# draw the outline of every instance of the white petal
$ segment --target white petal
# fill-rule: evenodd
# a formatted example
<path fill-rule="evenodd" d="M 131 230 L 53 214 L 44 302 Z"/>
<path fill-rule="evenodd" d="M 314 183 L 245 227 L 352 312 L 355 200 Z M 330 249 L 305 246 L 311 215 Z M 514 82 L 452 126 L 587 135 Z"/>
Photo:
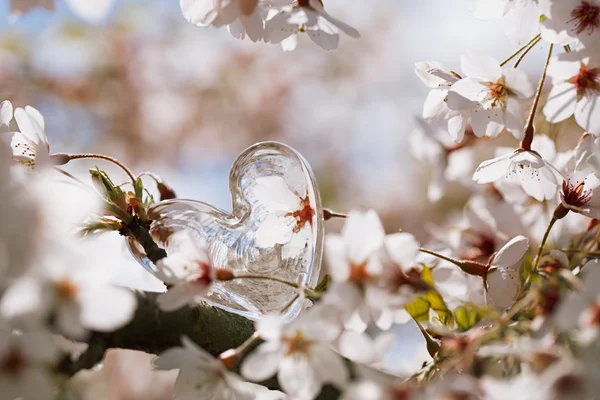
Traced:
<path fill-rule="evenodd" d="M 279 315 L 266 315 L 257 321 L 256 326 L 256 331 L 263 340 L 270 341 L 279 341 L 282 335 L 282 332 L 285 325 L 285 320 Z"/>
<path fill-rule="evenodd" d="M 328 270 L 334 280 L 341 282 L 347 280 L 350 272 L 350 266 L 347 259 L 345 243 L 344 242 L 340 235 L 330 234 L 326 236 L 325 249 L 325 258 L 326 256 Z"/>
<path fill-rule="evenodd" d="M 35 118 L 33 118 L 33 114 L 28 113 L 25 109 L 21 108 L 17 108 L 14 113 L 15 120 L 16 120 L 20 131 L 24 136 L 39 146 L 43 145 L 45 136 L 43 129 Z"/>
<path fill-rule="evenodd" d="M 277 44 L 281 42 L 285 39 L 289 37 L 293 34 L 297 33 L 298 29 L 295 25 L 291 25 L 287 22 L 291 14 L 287 12 L 281 12 L 269 20 L 266 21 L 265 26 L 264 41 L 270 43 Z"/>
<path fill-rule="evenodd" d="M 306 358 L 299 355 L 299 357 L 287 357 L 282 360 L 280 364 L 278 376 L 278 381 L 283 391 L 293 398 L 304 399 L 314 399 L 320 391 L 322 386 L 322 381 Z"/>
<path fill-rule="evenodd" d="M 467 117 L 462 113 L 448 119 L 448 131 L 454 141 L 458 143 L 462 141 L 464 137 L 464 133 L 467 125 Z"/>
<path fill-rule="evenodd" d="M 576 88 L 573 84 L 566 82 L 562 82 L 553 86 L 549 94 L 548 99 L 543 109 L 544 115 L 549 122 L 554 123 L 560 122 L 570 117 L 574 113 L 577 102 L 577 93 Z"/>
<path fill-rule="evenodd" d="M 349 260 L 356 263 L 360 263 L 366 261 L 369 256 L 383 245 L 383 240 L 385 236 L 385 231 L 377 213 L 373 210 L 369 210 L 365 212 L 355 211 L 351 211 L 348 215 L 341 233 L 343 239 L 345 243 Z"/>
<path fill-rule="evenodd" d="M 490 56 L 478 54 L 474 54 L 461 57 L 461 68 L 465 75 L 471 78 L 479 79 L 484 81 L 491 82 L 498 80 L 502 74 L 501 68 L 498 62 Z"/>
<path fill-rule="evenodd" d="M 494 107 L 495 108 L 486 109 L 479 107 L 474 110 L 472 114 L 472 124 L 473 130 L 477 137 L 488 137 L 493 138 L 499 135 L 504 128 L 504 110 Z"/>
<path fill-rule="evenodd" d="M 87 329 L 102 331 L 112 331 L 121 327 L 128 323 L 133 317 L 137 305 L 135 296 L 129 289 L 108 285 L 90 290 L 86 290 L 80 295 L 81 313 L 81 322 Z"/>
<path fill-rule="evenodd" d="M 336 353 L 325 345 L 317 344 L 310 347 L 310 361 L 317 374 L 322 382 L 332 383 L 335 386 L 341 389 L 347 384 L 349 377 L 349 372 L 342 358 Z"/>
<path fill-rule="evenodd" d="M 431 90 L 425 100 L 423 108 L 423 118 L 429 122 L 433 122 L 442 118 L 450 112 L 446 103 L 446 99 L 448 94 L 447 90 L 435 89 Z"/>
<path fill-rule="evenodd" d="M 341 353 L 346 357 L 354 361 L 362 363 L 369 363 L 372 361 L 373 347 L 373 343 L 369 336 L 365 334 L 346 330 L 340 336 L 338 346 Z"/>
<path fill-rule="evenodd" d="M 180 5 L 184 18 L 190 23 L 201 26 L 206 26 L 211 24 L 217 16 L 217 14 L 213 0 L 180 0 Z"/>
<path fill-rule="evenodd" d="M 512 268 L 499 267 L 498 269 L 489 273 L 487 277 L 488 290 L 487 295 L 488 300 L 498 307 L 505 309 L 510 307 L 514 303 L 520 284 L 518 269 Z"/>
<path fill-rule="evenodd" d="M 241 374 L 247 379 L 258 382 L 263 381 L 275 375 L 284 356 L 284 350 L 277 344 L 271 342 L 267 342 L 260 345 L 245 358 L 241 366 Z"/>
<path fill-rule="evenodd" d="M 473 176 L 473 180 L 481 184 L 490 183 L 500 179 L 506 174 L 511 162 L 510 158 L 511 154 L 507 154 L 490 160 L 487 160 L 481 163 L 475 172 Z"/>
<path fill-rule="evenodd" d="M 406 270 L 414 266 L 416 258 L 419 253 L 420 244 L 412 234 L 406 233 L 397 233 L 385 236 L 385 247 L 389 255 L 394 262 L 403 269 Z"/>
<path fill-rule="evenodd" d="M 525 99 L 531 97 L 535 93 L 535 88 L 527 76 L 526 73 L 520 70 L 512 68 L 507 68 L 503 70 L 503 74 L 505 79 L 505 85 L 508 89 L 514 93 L 520 98 Z"/>
<path fill-rule="evenodd" d="M 454 83 L 449 90 L 447 104 L 450 109 L 455 110 L 463 110 L 472 108 L 475 101 L 481 101 L 485 95 L 485 88 L 479 81 L 469 78 L 465 78 Z"/>
<path fill-rule="evenodd" d="M 597 95 L 585 95 L 578 103 L 575 110 L 575 118 L 579 126 L 580 126 L 588 132 L 596 135 L 600 134 L 600 106 L 599 101 L 600 97 Z"/>
<path fill-rule="evenodd" d="M 333 17 L 327 13 L 317 1 L 313 2 L 319 7 L 316 9 L 319 15 L 335 26 L 347 35 L 356 39 L 360 38 L 360 33 L 356 29 L 345 23 Z"/>
<path fill-rule="evenodd" d="M 316 44 L 323 49 L 327 51 L 333 50 L 337 48 L 339 43 L 339 34 L 335 33 L 328 33 L 322 30 L 307 30 L 307 34 L 312 41 Z"/>
<path fill-rule="evenodd" d="M 190 295 L 186 289 L 186 285 L 181 284 L 170 287 L 167 292 L 160 294 L 157 299 L 157 304 L 160 310 L 168 312 L 174 311 L 186 306 L 193 300 L 194 296 Z"/>
<path fill-rule="evenodd" d="M 264 30 L 264 24 L 257 6 L 255 10 L 251 15 L 247 16 L 240 16 L 240 20 L 244 27 L 246 33 L 251 40 L 255 42 L 263 38 Z"/>
<path fill-rule="evenodd" d="M 13 118 L 13 107 L 11 102 L 7 100 L 6 100 L 1 103 L 0 104 L 0 127 L 4 125 L 9 126 L 10 123 Z"/>
<path fill-rule="evenodd" d="M 527 238 L 523 236 L 516 236 L 503 246 L 498 252 L 495 258 L 494 257 L 493 265 L 507 267 L 512 266 L 520 262 L 523 257 L 527 251 L 529 247 L 529 242 Z"/>

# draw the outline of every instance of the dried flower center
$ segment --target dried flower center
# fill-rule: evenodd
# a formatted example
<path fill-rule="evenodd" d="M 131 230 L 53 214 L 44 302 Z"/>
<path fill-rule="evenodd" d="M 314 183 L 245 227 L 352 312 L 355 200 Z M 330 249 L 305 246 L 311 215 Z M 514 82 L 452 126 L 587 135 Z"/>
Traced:
<path fill-rule="evenodd" d="M 68 302 L 74 300 L 77 294 L 78 289 L 76 285 L 68 278 L 63 278 L 55 284 L 55 289 L 58 297 L 60 301 Z"/>
<path fill-rule="evenodd" d="M 502 76 L 498 81 L 494 82 L 484 82 L 483 85 L 487 87 L 487 92 L 486 96 L 482 102 L 493 108 L 506 108 L 506 102 L 509 92 L 505 85 L 505 80 Z"/>
<path fill-rule="evenodd" d="M 16 348 L 11 348 L 0 361 L 0 371 L 6 374 L 17 375 L 27 367 L 28 363 L 27 357 L 23 353 L 20 349 Z"/>
<path fill-rule="evenodd" d="M 581 62 L 581 65 L 578 74 L 569 79 L 568 82 L 576 86 L 577 94 L 577 98 L 579 102 L 583 97 L 587 95 L 600 94 L 600 68 L 589 68 Z"/>
<path fill-rule="evenodd" d="M 304 336 L 301 331 L 295 331 L 294 335 L 285 337 L 283 341 L 287 344 L 288 348 L 286 355 L 290 355 L 296 353 L 307 354 L 311 344 L 311 341 L 307 340 Z"/>
<path fill-rule="evenodd" d="M 585 181 L 577 181 L 574 183 L 569 182 L 565 180 L 562 184 L 563 197 L 566 204 L 579 208 L 586 204 L 590 199 L 592 194 L 592 190 L 585 190 Z"/>
<path fill-rule="evenodd" d="M 194 265 L 193 273 L 196 277 L 191 281 L 198 285 L 203 287 L 208 286 L 212 283 L 213 280 L 211 274 L 211 265 L 201 261 L 196 261 L 192 264 Z M 187 265 L 184 269 L 188 269 Z"/>
<path fill-rule="evenodd" d="M 293 229 L 294 234 L 295 233 L 299 232 L 308 222 L 312 227 L 312 223 L 315 212 L 311 206 L 309 198 L 307 194 L 300 202 L 300 207 L 298 210 L 286 214 L 285 217 L 292 217 L 296 220 L 296 224 Z"/>
<path fill-rule="evenodd" d="M 368 260 L 363 262 L 359 264 L 350 263 L 350 273 L 348 277 L 348 281 L 353 283 L 362 284 L 370 280 L 371 276 L 367 270 Z"/>
<path fill-rule="evenodd" d="M 587 1 L 582 1 L 579 6 L 572 10 L 571 15 L 572 19 L 567 22 L 574 23 L 574 31 L 578 34 L 585 32 L 592 34 L 596 28 L 600 27 L 600 7 L 591 4 Z"/>

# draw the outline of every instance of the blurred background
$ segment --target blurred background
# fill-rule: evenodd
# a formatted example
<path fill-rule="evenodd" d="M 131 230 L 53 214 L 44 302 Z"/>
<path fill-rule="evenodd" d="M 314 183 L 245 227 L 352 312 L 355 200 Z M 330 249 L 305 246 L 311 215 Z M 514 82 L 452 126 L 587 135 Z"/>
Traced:
<path fill-rule="evenodd" d="M 459 56 L 471 52 L 484 52 L 502 60 L 515 49 L 504 36 L 501 21 L 477 21 L 468 10 L 468 1 L 427 0 L 408 3 L 395 0 L 326 0 L 327 11 L 361 30 L 362 40 L 342 37 L 338 51 L 326 52 L 304 39 L 295 53 L 283 53 L 279 46 L 233 39 L 226 29 L 200 28 L 184 22 L 177 0 L 117 0 L 115 8 L 100 23 L 88 24 L 75 17 L 63 1 L 57 0 L 55 13 L 37 8 L 15 20 L 9 18 L 9 0 L 2 0 L 0 11 L 0 99 L 11 99 L 16 106 L 32 104 L 47 118 L 47 134 L 54 152 L 98 152 L 116 156 L 136 170 L 149 169 L 163 176 L 176 190 L 179 196 L 203 200 L 225 209 L 230 208 L 227 177 L 234 157 L 251 144 L 266 140 L 282 141 L 296 148 L 308 159 L 318 178 L 325 206 L 342 211 L 355 207 L 373 207 L 379 211 L 388 229 L 404 228 L 423 239 L 423 216 L 435 223 L 451 210 L 460 209 L 467 195 L 453 189 L 437 204 L 430 204 L 425 197 L 430 167 L 411 158 L 407 142 L 428 91 L 412 71 L 415 61 L 442 61 L 448 69 L 460 70 Z M 545 50 L 537 47 L 525 61 L 538 71 Z"/>
<path fill-rule="evenodd" d="M 460 212 L 469 193 L 455 184 L 438 203 L 429 203 L 426 195 L 432 167 L 413 158 L 408 143 L 428 90 L 414 74 L 414 62 L 439 60 L 449 69 L 460 70 L 459 55 L 480 51 L 502 60 L 516 49 L 504 36 L 501 21 L 478 21 L 468 11 L 468 1 L 423 0 L 415 3 L 395 0 L 324 0 L 328 12 L 359 29 L 363 38 L 357 41 L 343 35 L 337 51 L 325 52 L 304 37 L 295 53 L 284 53 L 279 46 L 233 39 L 226 29 L 199 28 L 184 21 L 177 0 L 120 0 L 105 19 L 93 25 L 79 20 L 62 1 L 57 0 L 55 13 L 36 9 L 15 20 L 9 18 L 9 0 L 0 1 L 0 100 L 9 99 L 17 106 L 34 105 L 46 117 L 46 130 L 53 152 L 97 152 L 117 157 L 136 171 L 150 170 L 162 176 L 176 191 L 179 197 L 198 199 L 229 210 L 228 172 L 237 154 L 256 142 L 276 139 L 298 149 L 311 164 L 319 182 L 325 206 L 343 212 L 356 207 L 376 208 L 390 233 L 402 227 L 426 242 L 425 222 L 439 223 L 451 214 Z M 424 346 L 414 349 L 420 333 L 412 328 L 402 349 L 409 370 L 415 370 L 423 360 Z M 537 81 L 545 50 L 537 46 L 525 60 L 524 68 Z M 332 231 L 339 229 L 342 223 L 335 221 L 327 227 Z M 81 173 L 95 164 L 81 162 Z M 476 160 L 490 155 L 489 149 Z M 134 274 L 144 274 L 139 266 Z"/>

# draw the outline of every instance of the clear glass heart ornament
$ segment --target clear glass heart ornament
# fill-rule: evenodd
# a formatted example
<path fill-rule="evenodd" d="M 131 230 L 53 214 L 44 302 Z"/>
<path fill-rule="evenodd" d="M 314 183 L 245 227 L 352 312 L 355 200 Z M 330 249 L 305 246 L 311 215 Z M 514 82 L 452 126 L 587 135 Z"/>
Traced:
<path fill-rule="evenodd" d="M 238 274 L 248 274 L 274 277 L 311 287 L 316 286 L 322 258 L 324 227 L 322 206 L 316 181 L 309 165 L 302 155 L 287 145 L 275 142 L 262 142 L 249 147 L 237 157 L 230 172 L 229 183 L 233 209 L 230 213 L 199 201 L 178 199 L 163 201 L 152 207 L 150 213 L 155 216 L 151 231 L 175 233 L 182 233 L 186 235 L 169 235 L 169 238 L 186 237 L 206 246 L 213 268 L 227 268 Z M 237 279 L 232 281 L 215 283 L 206 301 L 216 306 L 252 319 L 257 319 L 268 313 L 278 312 L 289 304 L 298 293 L 297 289 L 274 281 L 259 279 Z M 131 253 L 150 273 L 155 273 L 155 267 L 133 243 L 129 241 Z M 169 255 L 176 254 L 186 243 L 178 239 L 158 241 Z M 295 318 L 301 310 L 302 303 L 298 299 L 283 313 L 287 319 Z"/>

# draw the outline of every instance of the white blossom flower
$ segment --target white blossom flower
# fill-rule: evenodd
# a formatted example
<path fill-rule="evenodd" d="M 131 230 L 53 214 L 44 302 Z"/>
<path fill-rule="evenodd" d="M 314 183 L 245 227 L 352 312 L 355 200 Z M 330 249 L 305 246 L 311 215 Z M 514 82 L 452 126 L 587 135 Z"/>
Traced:
<path fill-rule="evenodd" d="M 564 180 L 562 184 L 562 189 L 560 193 L 561 203 L 564 207 L 570 210 L 587 216 L 591 218 L 600 218 L 600 181 L 594 172 L 586 171 L 576 171 Z"/>
<path fill-rule="evenodd" d="M 51 399 L 55 390 L 48 368 L 49 365 L 57 360 L 59 354 L 50 334 L 44 331 L 24 332 L 15 332 L 5 325 L 0 328 L 0 385 L 1 389 L 0 394 L 0 400 L 13 400 L 18 398 L 29 399 Z"/>
<path fill-rule="evenodd" d="M 349 377 L 348 371 L 341 357 L 325 344 L 336 338 L 340 331 L 328 324 L 320 324 L 318 318 L 312 318 L 310 313 L 306 313 L 299 318 L 286 324 L 281 316 L 267 316 L 257 322 L 256 327 L 258 333 L 265 342 L 261 344 L 243 360 L 241 368 L 242 375 L 246 378 L 255 381 L 262 381 L 276 374 L 281 388 L 293 398 L 313 400 L 320 392 L 323 384 L 330 383 L 342 389 L 347 382 Z"/>
<path fill-rule="evenodd" d="M 543 109 L 544 114 L 547 120 L 552 123 L 560 122 L 574 115 L 579 126 L 591 133 L 600 134 L 600 76 L 600 57 L 598 53 L 599 45 L 594 48 L 588 48 L 575 52 L 565 53 L 554 58 L 548 67 L 548 74 L 553 80 L 553 86 L 549 94 L 548 99 Z"/>
<path fill-rule="evenodd" d="M 512 68 L 502 68 L 497 61 L 488 56 L 481 55 L 461 56 L 461 67 L 466 77 L 453 84 L 449 92 L 447 104 L 450 109 L 457 110 L 472 109 L 471 114 L 472 128 L 477 137 L 495 137 L 505 128 L 520 140 L 523 134 L 524 118 L 521 101 L 532 96 L 534 92 L 534 88 L 527 76 L 523 71 Z M 477 102 L 476 106 L 472 106 L 473 102 Z"/>
<path fill-rule="evenodd" d="M 86 330 L 112 331 L 123 326 L 132 319 L 136 306 L 136 298 L 130 290 L 112 285 L 108 282 L 109 278 L 104 270 L 89 267 L 84 264 L 88 260 L 84 257 L 76 257 L 57 254 L 55 259 L 48 260 L 39 268 L 15 281 L 5 292 L 0 302 L 0 313 L 8 318 L 42 318 L 52 312 L 55 318 L 55 323 L 59 331 L 71 337 L 78 338 L 82 337 Z"/>
<path fill-rule="evenodd" d="M 262 18 L 263 7 L 259 0 L 180 0 L 180 6 L 183 14 L 186 20 L 191 23 L 200 26 L 205 26 L 212 25 L 216 27 L 228 26 L 230 33 L 237 38 L 242 39 L 248 36 L 251 40 L 255 42 L 262 39 L 264 31 L 263 16 Z"/>
<path fill-rule="evenodd" d="M 549 5 L 548 9 L 544 11 L 544 18 L 541 31 L 543 38 L 552 43 L 560 45 L 565 45 L 578 40 L 587 46 L 600 38 L 600 1 L 596 0 L 555 0 L 548 1 Z"/>
<path fill-rule="evenodd" d="M 182 337 L 182 347 L 177 347 L 166 350 L 155 361 L 156 367 L 160 370 L 167 370 L 180 369 L 175 386 L 175 394 L 177 399 L 188 400 L 198 399 L 205 400 L 217 399 L 230 400 L 281 399 L 285 396 L 279 392 L 272 392 L 262 386 L 243 381 L 239 376 L 229 371 L 221 361 L 215 358 L 186 337 Z"/>
<path fill-rule="evenodd" d="M 152 363 L 156 356 L 145 352 L 126 349 L 107 349 L 101 364 L 92 369 L 80 371 L 72 377 L 69 383 L 69 388 L 74 397 L 79 400 L 130 399 L 163 400 L 169 398 L 173 398 L 177 371 L 157 371 L 152 368 Z"/>
<path fill-rule="evenodd" d="M 580 269 L 583 276 L 583 281 L 584 290 L 580 291 L 572 291 L 567 294 L 558 306 L 554 315 L 554 323 L 560 331 L 568 331 L 577 326 L 583 328 L 583 331 L 587 337 L 587 339 L 597 337 L 600 332 L 598 328 L 598 321 L 600 317 L 600 260 L 590 260 Z"/>
<path fill-rule="evenodd" d="M 515 301 L 521 284 L 519 274 L 519 266 L 529 247 L 529 240 L 523 236 L 517 236 L 504 245 L 498 252 L 494 258 L 492 265 L 493 269 L 489 271 L 486 280 L 487 288 L 487 297 L 490 302 L 498 307 L 505 309 L 510 307 Z"/>
<path fill-rule="evenodd" d="M 33 169 L 37 166 L 47 166 L 50 162 L 49 144 L 45 132 L 45 124 L 43 116 L 34 108 L 30 106 L 23 108 L 17 108 L 14 112 L 14 117 L 21 132 L 14 133 L 11 143 L 13 154 L 13 158 L 20 163 L 25 165 Z"/>
<path fill-rule="evenodd" d="M 527 194 L 539 201 L 552 198 L 556 193 L 559 182 L 563 177 L 557 168 L 546 159 L 541 156 L 537 151 L 531 151 L 520 149 L 500 155 L 493 159 L 488 160 L 481 163 L 476 170 L 473 176 L 474 181 L 481 184 L 490 183 L 503 179 L 513 180 L 519 183 Z M 533 148 L 548 147 L 544 142 L 551 140 L 542 135 L 536 135 L 532 146 Z M 503 148 L 498 150 L 503 153 Z"/>
<path fill-rule="evenodd" d="M 215 277 L 215 273 L 206 249 L 199 244 L 195 244 L 189 251 L 181 251 L 174 254 L 159 261 L 156 265 L 157 269 L 156 276 L 170 286 L 166 293 L 160 294 L 157 300 L 158 307 L 165 311 L 173 311 L 178 309 L 187 305 L 196 305 L 202 301 L 210 292 Z"/>
<path fill-rule="evenodd" d="M 448 90 L 461 78 L 455 72 L 445 70 L 442 64 L 437 62 L 419 62 L 415 64 L 415 72 L 422 82 L 431 89 L 425 101 L 423 108 L 422 117 L 428 122 L 435 122 L 441 119 L 448 120 L 447 126 L 451 137 L 455 142 L 459 142 L 463 139 L 468 120 L 470 113 L 470 107 L 463 110 L 451 110 L 447 104 Z"/>
<path fill-rule="evenodd" d="M 264 38 L 265 42 L 277 44 L 280 43 L 285 51 L 295 50 L 297 43 L 297 33 L 301 32 L 305 32 L 313 42 L 325 50 L 333 50 L 337 48 L 339 43 L 339 29 L 350 37 L 357 38 L 361 37 L 359 32 L 354 28 L 328 14 L 325 10 L 320 0 L 297 0 L 293 6 L 288 7 L 284 7 L 278 12 L 267 20 L 265 24 L 265 33 Z"/>
<path fill-rule="evenodd" d="M 282 177 L 274 176 L 257 178 L 252 200 L 267 210 L 266 216 L 260 223 L 255 234 L 256 246 L 269 248 L 277 244 L 283 244 L 283 257 L 293 256 L 311 244 L 311 229 L 316 218 L 318 218 L 307 193 L 300 194 L 294 189 L 290 187 Z"/>
<path fill-rule="evenodd" d="M 484 20 L 497 19 L 502 18 L 504 31 L 511 42 L 518 45 L 523 44 L 539 32 L 541 11 L 536 0 L 469 0 L 469 7 L 476 18 Z"/>

